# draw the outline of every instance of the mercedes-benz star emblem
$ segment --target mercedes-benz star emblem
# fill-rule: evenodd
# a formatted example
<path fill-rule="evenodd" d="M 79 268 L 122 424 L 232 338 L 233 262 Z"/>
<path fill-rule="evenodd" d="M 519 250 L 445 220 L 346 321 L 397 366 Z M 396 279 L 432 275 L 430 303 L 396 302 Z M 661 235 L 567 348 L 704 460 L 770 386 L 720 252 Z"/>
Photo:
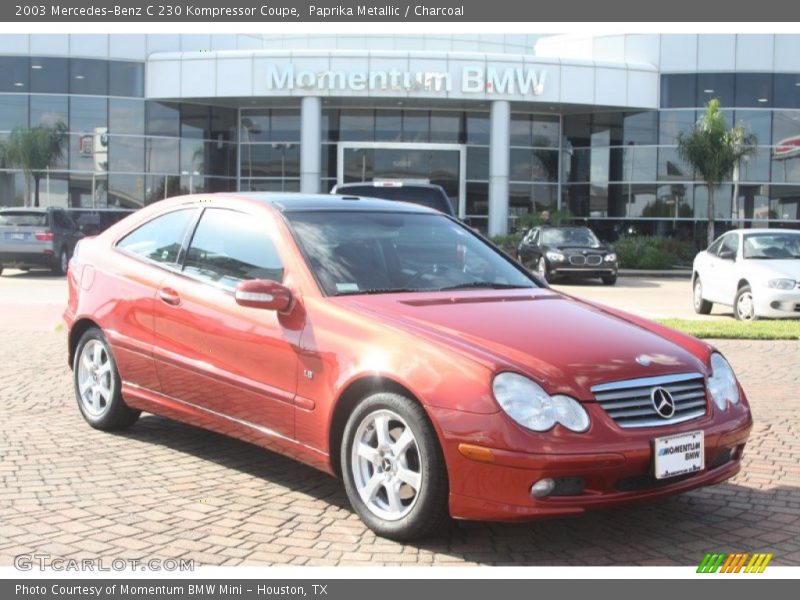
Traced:
<path fill-rule="evenodd" d="M 650 395 L 652 403 L 658 415 L 665 419 L 671 418 L 675 412 L 675 402 L 670 392 L 662 387 L 657 387 L 652 390 Z"/>

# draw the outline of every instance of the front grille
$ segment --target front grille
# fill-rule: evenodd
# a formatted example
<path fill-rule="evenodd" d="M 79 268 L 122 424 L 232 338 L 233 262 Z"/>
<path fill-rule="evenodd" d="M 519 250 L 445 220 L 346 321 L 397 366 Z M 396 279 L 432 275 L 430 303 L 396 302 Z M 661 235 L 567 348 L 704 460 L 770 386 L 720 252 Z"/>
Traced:
<path fill-rule="evenodd" d="M 682 374 L 645 378 L 601 384 L 591 388 L 597 402 L 621 428 L 655 427 L 687 421 L 705 415 L 707 408 L 705 380 L 701 373 L 686 373 Z M 657 412 L 651 397 L 652 391 L 658 387 L 665 388 L 673 398 L 675 409 L 674 414 L 668 418 L 664 418 Z"/>
<path fill-rule="evenodd" d="M 586 259 L 588 265 L 595 266 L 599 265 L 601 264 L 603 259 L 601 256 L 597 255 L 589 255 Z"/>
<path fill-rule="evenodd" d="M 569 262 L 574 265 L 584 265 L 586 262 L 586 257 L 581 255 L 574 255 L 569 257 Z"/>

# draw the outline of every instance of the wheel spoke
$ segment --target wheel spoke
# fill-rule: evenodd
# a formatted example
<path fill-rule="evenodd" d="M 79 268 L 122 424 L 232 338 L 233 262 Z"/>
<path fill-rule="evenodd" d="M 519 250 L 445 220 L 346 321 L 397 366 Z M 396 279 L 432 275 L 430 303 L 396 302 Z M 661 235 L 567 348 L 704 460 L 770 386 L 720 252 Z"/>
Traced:
<path fill-rule="evenodd" d="M 102 363 L 97 372 L 98 377 L 101 377 L 111 372 L 111 365 L 110 361 L 106 361 Z"/>
<path fill-rule="evenodd" d="M 95 366 L 100 366 L 102 359 L 102 347 L 99 343 L 95 343 L 93 350 L 93 354 L 92 361 Z"/>
<path fill-rule="evenodd" d="M 392 441 L 389 432 L 389 418 L 384 415 L 378 415 L 375 419 L 374 423 L 375 427 L 378 444 L 378 447 L 388 447 L 392 445 Z"/>
<path fill-rule="evenodd" d="M 92 387 L 93 383 L 91 377 L 87 377 L 87 378 L 83 380 L 80 384 L 79 389 L 81 396 L 84 396 L 88 390 Z"/>
<path fill-rule="evenodd" d="M 402 457 L 405 453 L 414 442 L 414 437 L 409 427 L 406 427 L 401 435 L 396 442 L 392 445 L 392 450 L 396 458 Z"/>
<path fill-rule="evenodd" d="M 375 472 L 365 486 L 360 490 L 362 497 L 366 503 L 372 502 L 379 489 L 384 485 L 384 478 L 382 474 Z"/>
<path fill-rule="evenodd" d="M 101 383 L 97 387 L 99 395 L 106 401 L 106 404 L 110 399 L 110 389 L 106 387 Z"/>
<path fill-rule="evenodd" d="M 379 456 L 378 450 L 374 448 L 363 442 L 359 442 L 357 450 L 359 457 L 363 458 L 369 462 L 374 464 L 378 460 Z"/>
<path fill-rule="evenodd" d="M 93 364 L 92 359 L 87 352 L 84 352 L 82 356 L 82 361 L 83 365 L 87 370 L 92 368 Z"/>
<path fill-rule="evenodd" d="M 390 510 L 397 513 L 402 512 L 403 508 L 400 495 L 400 481 L 396 479 L 385 485 Z"/>
<path fill-rule="evenodd" d="M 404 483 L 412 487 L 415 491 L 419 491 L 421 484 L 421 475 L 418 473 L 403 467 L 398 467 L 397 474 L 397 478 Z"/>

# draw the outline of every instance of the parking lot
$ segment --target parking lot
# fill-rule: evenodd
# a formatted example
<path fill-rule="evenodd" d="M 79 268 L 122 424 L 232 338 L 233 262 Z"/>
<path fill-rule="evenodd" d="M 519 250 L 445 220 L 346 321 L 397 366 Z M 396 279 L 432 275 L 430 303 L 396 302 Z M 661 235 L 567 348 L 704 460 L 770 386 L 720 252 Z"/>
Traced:
<path fill-rule="evenodd" d="M 90 429 L 78 414 L 66 361 L 64 332 L 56 330 L 66 296 L 64 278 L 8 271 L 0 279 L 0 453 L 0 565 L 10 565 L 16 555 L 36 552 L 67 558 L 191 558 L 199 565 L 322 564 L 326 565 L 371 564 L 458 565 L 462 564 L 565 565 L 697 565 L 706 552 L 774 552 L 773 564 L 800 564 L 800 425 L 796 414 L 800 383 L 800 342 L 721 341 L 717 344 L 733 364 L 751 401 L 755 422 L 742 473 L 725 484 L 635 507 L 594 513 L 583 517 L 518 524 L 453 523 L 438 536 L 408 546 L 379 538 L 366 529 L 351 510 L 339 482 L 308 467 L 247 444 L 148 414 L 124 433 L 108 434 Z M 688 280 L 621 280 L 617 287 L 569 284 L 558 288 L 651 317 L 688 315 L 691 310 Z"/>

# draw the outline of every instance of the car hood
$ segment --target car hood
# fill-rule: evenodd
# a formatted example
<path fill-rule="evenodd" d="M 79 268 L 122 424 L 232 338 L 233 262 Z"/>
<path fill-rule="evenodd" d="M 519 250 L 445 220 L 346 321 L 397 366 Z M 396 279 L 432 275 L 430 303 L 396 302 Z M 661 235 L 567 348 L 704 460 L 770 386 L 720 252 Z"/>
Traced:
<path fill-rule="evenodd" d="M 646 329 L 573 298 L 545 289 L 520 290 L 480 290 L 450 293 L 390 294 L 340 297 L 337 301 L 388 325 L 404 328 L 419 337 L 445 344 L 482 362 L 494 370 L 517 370 L 535 378 L 551 393 L 566 393 L 582 399 L 592 399 L 590 388 L 598 383 L 671 373 L 706 372 L 703 363 L 688 350 Z M 635 359 L 645 355 L 648 366 L 639 365 Z"/>
<path fill-rule="evenodd" d="M 796 280 L 800 280 L 800 259 L 769 260 L 751 259 L 746 259 L 745 262 L 747 268 L 750 272 L 766 279 L 781 278 L 790 278 Z"/>

